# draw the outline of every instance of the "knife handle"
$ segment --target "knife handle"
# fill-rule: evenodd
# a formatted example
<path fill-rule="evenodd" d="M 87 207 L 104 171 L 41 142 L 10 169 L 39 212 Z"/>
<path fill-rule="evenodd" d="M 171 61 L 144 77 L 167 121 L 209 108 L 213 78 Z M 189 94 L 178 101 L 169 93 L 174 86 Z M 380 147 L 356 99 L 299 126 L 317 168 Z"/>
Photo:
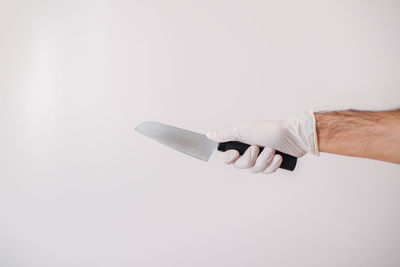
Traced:
<path fill-rule="evenodd" d="M 242 155 L 243 155 L 246 150 L 250 147 L 250 145 L 245 143 L 234 141 L 229 141 L 227 142 L 223 142 L 218 144 L 218 150 L 224 152 L 230 150 L 237 150 L 241 156 Z M 275 150 L 275 154 L 278 154 L 282 156 L 282 162 L 280 166 L 280 168 L 292 171 L 294 170 L 297 162 L 297 158 L 291 155 Z M 259 146 L 259 153 L 261 153 L 264 148 L 265 147 Z"/>

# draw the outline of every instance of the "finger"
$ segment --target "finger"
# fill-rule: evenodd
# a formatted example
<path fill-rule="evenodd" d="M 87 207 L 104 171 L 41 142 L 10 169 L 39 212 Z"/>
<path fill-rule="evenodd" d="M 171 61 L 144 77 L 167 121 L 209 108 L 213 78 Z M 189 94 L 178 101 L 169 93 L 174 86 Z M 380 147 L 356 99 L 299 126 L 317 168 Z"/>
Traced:
<path fill-rule="evenodd" d="M 246 124 L 240 123 L 226 129 L 219 130 L 208 132 L 206 137 L 216 142 L 236 141 L 240 141 L 241 132 L 244 128 Z"/>
<path fill-rule="evenodd" d="M 240 169 L 253 167 L 256 161 L 257 157 L 259 153 L 259 147 L 254 145 L 252 145 L 246 150 L 244 154 L 237 159 L 234 164 L 236 168 L 238 168 Z"/>
<path fill-rule="evenodd" d="M 278 154 L 276 154 L 273 159 L 271 163 L 262 173 L 266 174 L 270 174 L 275 172 L 280 166 L 282 162 L 282 156 Z"/>
<path fill-rule="evenodd" d="M 258 157 L 254 165 L 255 166 L 250 169 L 250 172 L 255 173 L 261 172 L 263 171 L 271 164 L 275 154 L 275 150 L 271 148 L 265 147 Z"/>
<path fill-rule="evenodd" d="M 224 129 L 222 130 L 208 132 L 206 136 L 210 139 L 216 142 L 223 142 L 230 141 L 234 141 L 234 137 L 231 132 L 230 129 Z"/>
<path fill-rule="evenodd" d="M 239 157 L 240 156 L 238 151 L 236 150 L 229 150 L 227 151 L 222 153 L 223 155 L 223 159 L 225 164 L 230 164 L 236 161 Z"/>

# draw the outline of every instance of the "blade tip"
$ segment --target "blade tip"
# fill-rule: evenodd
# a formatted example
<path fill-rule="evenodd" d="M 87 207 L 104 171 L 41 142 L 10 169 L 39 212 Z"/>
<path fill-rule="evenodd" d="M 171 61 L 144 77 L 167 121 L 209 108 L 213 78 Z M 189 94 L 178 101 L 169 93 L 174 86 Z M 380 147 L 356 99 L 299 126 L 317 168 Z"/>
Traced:
<path fill-rule="evenodd" d="M 144 121 L 139 124 L 134 128 L 135 130 L 140 132 L 141 130 L 142 129 L 146 127 L 151 127 L 159 125 L 160 123 L 156 121 Z"/>
<path fill-rule="evenodd" d="M 140 130 L 146 122 L 143 122 L 139 124 L 133 129 L 136 131 L 140 132 Z"/>

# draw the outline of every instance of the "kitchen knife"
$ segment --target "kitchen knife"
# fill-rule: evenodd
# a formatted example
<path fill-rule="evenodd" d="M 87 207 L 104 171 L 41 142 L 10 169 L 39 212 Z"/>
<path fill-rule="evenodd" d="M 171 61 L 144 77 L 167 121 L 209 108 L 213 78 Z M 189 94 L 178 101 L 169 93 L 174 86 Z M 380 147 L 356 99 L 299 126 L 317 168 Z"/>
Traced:
<path fill-rule="evenodd" d="M 190 156 L 200 159 L 207 162 L 214 150 L 218 150 L 223 152 L 232 149 L 237 150 L 241 156 L 250 145 L 242 142 L 233 141 L 218 143 L 207 138 L 206 135 L 179 128 L 158 122 L 152 121 L 144 122 L 138 125 L 135 129 L 142 134 L 158 142 Z M 283 159 L 280 168 L 292 171 L 294 170 L 298 159 L 295 157 L 276 150 L 275 153 L 281 155 Z M 260 146 L 260 154 L 264 147 Z"/>

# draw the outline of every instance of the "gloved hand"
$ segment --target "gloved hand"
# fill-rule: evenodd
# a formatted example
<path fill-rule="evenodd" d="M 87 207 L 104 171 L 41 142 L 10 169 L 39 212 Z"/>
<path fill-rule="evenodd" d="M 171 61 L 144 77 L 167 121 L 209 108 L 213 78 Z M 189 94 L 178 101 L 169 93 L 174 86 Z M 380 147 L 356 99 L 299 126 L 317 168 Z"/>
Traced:
<path fill-rule="evenodd" d="M 317 140 L 316 123 L 313 110 L 312 110 L 295 115 L 285 120 L 263 120 L 237 124 L 230 128 L 207 133 L 207 137 L 212 140 L 217 142 L 238 141 L 251 145 L 241 157 L 237 150 L 229 150 L 225 152 L 221 152 L 226 164 L 230 164 L 234 163 L 235 167 L 241 169 L 246 168 L 255 173 L 261 172 L 267 174 L 275 172 L 280 166 L 282 161 L 282 157 L 275 153 L 275 149 L 299 158 L 306 154 L 307 152 L 319 156 L 318 142 Z M 259 150 L 258 146 L 265 146 L 264 150 L 259 155 Z"/>

